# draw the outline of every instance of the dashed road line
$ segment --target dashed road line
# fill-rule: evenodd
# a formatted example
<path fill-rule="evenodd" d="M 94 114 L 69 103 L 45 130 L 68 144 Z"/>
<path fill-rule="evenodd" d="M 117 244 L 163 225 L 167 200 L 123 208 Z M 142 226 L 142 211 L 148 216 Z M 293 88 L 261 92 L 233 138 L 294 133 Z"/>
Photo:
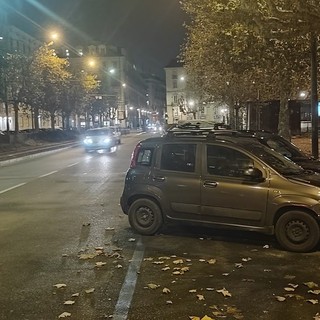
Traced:
<path fill-rule="evenodd" d="M 1 191 L 0 190 L 0 194 L 7 192 L 22 186 L 26 184 L 26 182 L 24 183 L 22 183 L 6 189 Z"/>

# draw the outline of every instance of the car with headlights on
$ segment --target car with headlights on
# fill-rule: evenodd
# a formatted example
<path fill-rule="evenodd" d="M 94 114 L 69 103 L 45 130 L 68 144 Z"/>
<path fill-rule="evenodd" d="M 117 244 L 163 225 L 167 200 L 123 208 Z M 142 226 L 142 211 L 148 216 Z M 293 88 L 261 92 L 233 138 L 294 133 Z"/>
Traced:
<path fill-rule="evenodd" d="M 85 133 L 83 139 L 83 145 L 86 152 L 95 152 L 93 151 L 102 152 L 112 152 L 116 151 L 117 146 L 118 142 L 118 138 L 115 134 L 113 130 L 107 127 L 102 127 L 104 128 L 98 128 L 88 129 Z"/>

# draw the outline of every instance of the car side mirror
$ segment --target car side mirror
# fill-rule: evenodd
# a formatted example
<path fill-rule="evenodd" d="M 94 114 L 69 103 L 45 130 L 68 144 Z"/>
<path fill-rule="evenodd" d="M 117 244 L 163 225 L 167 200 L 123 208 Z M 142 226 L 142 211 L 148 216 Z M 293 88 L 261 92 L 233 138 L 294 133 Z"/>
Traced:
<path fill-rule="evenodd" d="M 249 180 L 257 181 L 261 182 L 265 180 L 263 177 L 262 171 L 257 168 L 248 168 L 244 170 L 244 177 Z"/>

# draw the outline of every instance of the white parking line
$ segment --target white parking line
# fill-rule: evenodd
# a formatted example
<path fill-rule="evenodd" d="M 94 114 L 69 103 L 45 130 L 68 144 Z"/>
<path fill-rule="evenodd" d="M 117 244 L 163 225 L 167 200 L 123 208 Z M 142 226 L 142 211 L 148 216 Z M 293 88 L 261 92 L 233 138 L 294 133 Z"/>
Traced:
<path fill-rule="evenodd" d="M 17 185 L 4 190 L 0 191 L 0 195 L 1 194 L 14 189 L 24 185 L 27 183 L 22 183 Z"/>
<path fill-rule="evenodd" d="M 135 289 L 137 278 L 142 261 L 144 256 L 144 252 L 145 248 L 142 242 L 141 237 L 137 242 L 133 257 L 128 269 L 125 279 L 120 292 L 113 316 L 112 320 L 126 320 L 128 315 L 129 307 L 130 309 L 131 302 Z"/>

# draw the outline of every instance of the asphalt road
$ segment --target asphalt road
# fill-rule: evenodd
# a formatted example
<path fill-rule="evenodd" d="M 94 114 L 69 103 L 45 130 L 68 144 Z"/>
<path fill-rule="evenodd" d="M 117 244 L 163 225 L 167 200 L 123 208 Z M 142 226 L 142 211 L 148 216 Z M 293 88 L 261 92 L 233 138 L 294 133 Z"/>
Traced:
<path fill-rule="evenodd" d="M 319 261 L 320 253 L 298 254 L 282 251 L 272 237 L 249 233 L 177 226 L 168 227 L 154 237 L 142 237 L 134 233 L 129 226 L 127 218 L 121 211 L 119 201 L 132 150 L 136 142 L 145 135 L 126 137 L 115 154 L 85 154 L 81 147 L 70 148 L 40 157 L 27 158 L 0 168 L 0 249 L 0 320 L 47 320 L 63 318 L 82 320 L 117 319 L 143 320 L 184 319 L 261 319 L 320 320 L 319 298 L 320 290 Z"/>

